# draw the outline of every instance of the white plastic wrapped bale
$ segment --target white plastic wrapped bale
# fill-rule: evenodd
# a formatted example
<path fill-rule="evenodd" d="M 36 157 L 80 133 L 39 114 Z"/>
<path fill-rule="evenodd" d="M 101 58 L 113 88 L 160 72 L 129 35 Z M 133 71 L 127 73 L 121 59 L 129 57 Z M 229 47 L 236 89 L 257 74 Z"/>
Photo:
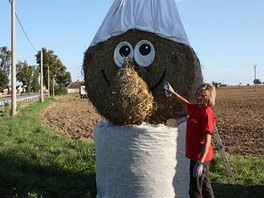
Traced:
<path fill-rule="evenodd" d="M 100 122 L 95 129 L 95 138 L 94 140 L 96 152 L 96 172 L 97 198 L 171 198 L 175 197 L 180 198 L 184 198 L 188 197 L 189 181 L 189 162 L 185 157 L 185 133 L 186 123 L 184 122 L 176 128 L 170 128 L 163 125 L 151 125 L 144 123 L 138 126 L 120 126 L 114 125 L 108 122 Z"/>

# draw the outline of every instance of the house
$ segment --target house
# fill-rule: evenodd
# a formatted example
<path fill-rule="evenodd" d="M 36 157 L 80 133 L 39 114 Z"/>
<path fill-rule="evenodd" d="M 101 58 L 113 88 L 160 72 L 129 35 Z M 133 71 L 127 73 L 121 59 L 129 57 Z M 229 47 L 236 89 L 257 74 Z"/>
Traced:
<path fill-rule="evenodd" d="M 70 82 L 66 87 L 67 91 L 67 93 L 79 93 L 80 87 L 83 83 L 84 85 L 84 82 L 78 81 L 74 82 Z"/>

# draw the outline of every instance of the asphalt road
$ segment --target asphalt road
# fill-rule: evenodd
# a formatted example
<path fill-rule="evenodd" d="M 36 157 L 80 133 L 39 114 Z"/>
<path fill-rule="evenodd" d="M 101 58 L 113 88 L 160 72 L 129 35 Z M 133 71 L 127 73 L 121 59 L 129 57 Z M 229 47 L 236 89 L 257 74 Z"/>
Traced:
<path fill-rule="evenodd" d="M 24 94 L 22 95 L 18 95 L 16 96 L 16 100 L 18 104 L 21 103 L 27 102 L 33 100 L 34 100 L 40 97 L 40 94 L 28 94 L 24 95 Z M 12 101 L 11 96 L 0 96 L 0 107 L 5 105 L 6 104 L 11 104 Z"/>

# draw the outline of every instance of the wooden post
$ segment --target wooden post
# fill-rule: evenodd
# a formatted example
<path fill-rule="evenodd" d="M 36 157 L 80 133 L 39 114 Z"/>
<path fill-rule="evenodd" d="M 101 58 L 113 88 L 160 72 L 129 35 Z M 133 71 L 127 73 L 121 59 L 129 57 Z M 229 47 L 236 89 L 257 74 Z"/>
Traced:
<path fill-rule="evenodd" d="M 12 90 L 11 94 L 12 98 L 12 116 L 16 115 L 16 80 L 16 37 L 15 20 L 16 20 L 15 15 L 15 0 L 12 0 L 11 13 L 12 11 L 11 21 L 12 25 L 11 28 L 12 40 L 11 38 L 12 47 L 11 52 L 12 50 L 12 76 L 11 74 L 12 82 Z"/>
<path fill-rule="evenodd" d="M 41 48 L 40 57 L 40 68 L 41 66 L 40 71 L 40 102 L 43 102 L 43 53 Z"/>

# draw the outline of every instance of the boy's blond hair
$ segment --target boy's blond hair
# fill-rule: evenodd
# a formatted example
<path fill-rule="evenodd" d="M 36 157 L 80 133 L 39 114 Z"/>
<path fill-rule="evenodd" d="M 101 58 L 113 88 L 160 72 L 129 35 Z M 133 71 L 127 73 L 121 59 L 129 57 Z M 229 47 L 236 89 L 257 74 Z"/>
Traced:
<path fill-rule="evenodd" d="M 208 83 L 205 83 L 201 85 L 197 90 L 195 94 L 195 96 L 199 93 L 203 91 L 205 91 L 206 94 L 208 99 L 208 104 L 211 108 L 212 107 L 215 105 L 216 94 L 216 90 L 214 86 L 213 85 Z"/>

